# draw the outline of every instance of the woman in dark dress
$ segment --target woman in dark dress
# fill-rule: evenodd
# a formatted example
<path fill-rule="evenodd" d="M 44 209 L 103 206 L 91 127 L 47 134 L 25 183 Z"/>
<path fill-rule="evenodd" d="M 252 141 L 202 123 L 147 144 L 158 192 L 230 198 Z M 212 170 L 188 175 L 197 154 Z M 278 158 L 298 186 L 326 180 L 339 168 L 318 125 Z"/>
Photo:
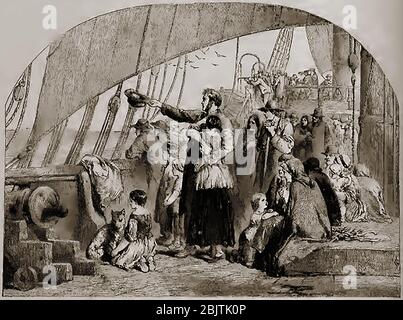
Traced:
<path fill-rule="evenodd" d="M 288 213 L 287 218 L 290 219 L 291 225 L 291 232 L 294 236 L 302 238 L 321 239 L 328 239 L 331 235 L 331 228 L 328 216 L 326 204 L 319 187 L 316 182 L 306 175 L 302 162 L 295 158 L 289 160 L 286 162 L 289 172 L 292 176 L 292 181 L 290 189 L 290 196 L 288 206 Z"/>
<path fill-rule="evenodd" d="M 294 132 L 294 141 L 293 156 L 303 161 L 304 161 L 311 156 L 312 152 L 312 137 L 310 125 L 309 116 L 305 115 L 302 116 L 299 124 L 295 127 Z"/>
<path fill-rule="evenodd" d="M 192 206 L 192 214 L 190 218 L 187 240 L 190 245 L 198 245 L 202 247 L 211 246 L 211 259 L 217 259 L 224 258 L 224 253 L 222 247 L 232 246 L 235 244 L 234 233 L 233 211 L 230 199 L 230 191 L 233 187 L 234 183 L 227 164 L 223 161 L 228 152 L 229 143 L 227 134 L 223 132 L 220 117 L 211 114 L 206 121 L 206 129 L 200 132 L 192 129 L 188 131 L 189 135 L 200 142 L 200 148 L 201 156 L 199 162 L 195 165 L 196 179 L 196 191 L 193 197 Z"/>
<path fill-rule="evenodd" d="M 305 171 L 309 176 L 312 179 L 317 183 L 321 191 L 323 196 L 326 203 L 329 218 L 332 226 L 339 226 L 341 223 L 341 211 L 339 201 L 336 193 L 328 176 L 324 173 L 320 167 L 320 163 L 319 159 L 312 157 L 305 161 L 304 164 Z"/>

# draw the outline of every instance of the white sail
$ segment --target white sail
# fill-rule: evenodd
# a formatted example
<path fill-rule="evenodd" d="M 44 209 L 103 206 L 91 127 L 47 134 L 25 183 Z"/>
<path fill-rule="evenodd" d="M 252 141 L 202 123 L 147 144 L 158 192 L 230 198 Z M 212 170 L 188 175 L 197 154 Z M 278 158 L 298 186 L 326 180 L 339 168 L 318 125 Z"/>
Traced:
<path fill-rule="evenodd" d="M 333 24 L 327 24 L 325 25 L 314 25 L 306 26 L 306 33 L 311 53 L 317 68 L 322 76 L 327 73 L 331 72 L 333 68 L 332 66 L 333 46 Z"/>
<path fill-rule="evenodd" d="M 281 21 L 286 21 L 292 17 L 291 25 L 324 23 L 323 20 L 296 9 L 284 8 L 280 15 L 276 14 L 278 7 L 264 4 L 228 3 L 216 3 L 206 6 L 202 3 L 184 5 L 159 5 L 141 6 L 115 11 L 89 20 L 71 29 L 58 41 L 51 45 L 39 100 L 37 116 L 30 139 L 31 144 L 35 144 L 45 134 L 93 98 L 138 73 L 192 51 L 244 35 L 269 30 L 278 29 Z"/>

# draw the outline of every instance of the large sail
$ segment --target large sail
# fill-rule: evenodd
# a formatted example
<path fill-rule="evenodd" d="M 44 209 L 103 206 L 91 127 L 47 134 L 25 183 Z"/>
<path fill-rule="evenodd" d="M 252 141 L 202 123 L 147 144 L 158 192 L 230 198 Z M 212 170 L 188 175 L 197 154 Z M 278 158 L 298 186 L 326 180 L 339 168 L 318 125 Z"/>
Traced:
<path fill-rule="evenodd" d="M 292 24 L 299 25 L 306 23 L 324 23 L 324 20 L 296 9 L 284 8 L 279 12 L 278 7 L 262 4 L 228 3 L 216 3 L 206 6 L 202 3 L 183 5 L 155 5 L 135 7 L 117 11 L 91 19 L 71 29 L 58 41 L 51 45 L 47 59 L 47 63 L 38 105 L 37 116 L 29 142 L 34 144 L 45 134 L 93 98 L 101 94 L 124 80 L 160 64 L 192 51 L 247 34 L 277 29 L 281 24 L 292 16 Z"/>
<path fill-rule="evenodd" d="M 333 68 L 332 66 L 333 46 L 333 24 L 328 24 L 326 25 L 314 25 L 306 26 L 306 33 L 311 53 L 317 68 L 322 76 L 327 73 L 331 72 Z"/>

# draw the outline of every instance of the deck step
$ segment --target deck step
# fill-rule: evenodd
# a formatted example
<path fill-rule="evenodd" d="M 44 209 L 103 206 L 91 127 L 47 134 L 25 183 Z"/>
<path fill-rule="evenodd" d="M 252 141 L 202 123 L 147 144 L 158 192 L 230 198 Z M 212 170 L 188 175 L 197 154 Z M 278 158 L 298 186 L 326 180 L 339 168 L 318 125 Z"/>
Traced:
<path fill-rule="evenodd" d="M 332 275 L 337 276 L 346 275 L 347 273 L 354 272 L 358 275 L 367 276 L 393 276 L 398 277 L 400 274 L 400 255 L 399 250 L 394 250 L 390 249 L 384 250 L 360 249 L 342 249 L 320 248 L 313 251 L 301 259 L 297 258 L 293 260 L 282 265 L 285 276 L 303 276 L 326 275 Z"/>
<path fill-rule="evenodd" d="M 400 277 L 400 243 L 399 238 L 400 232 L 399 228 L 400 224 L 399 219 L 395 219 L 394 223 L 388 224 L 372 223 L 355 223 L 345 224 L 347 227 L 362 230 L 373 234 L 375 238 L 372 242 L 366 241 L 349 241 L 327 242 L 319 243 L 303 241 L 295 239 L 290 241 L 279 257 L 279 263 L 285 275 L 292 276 L 329 275 L 340 276 L 353 272 L 357 275 L 362 276 L 383 276 Z"/>
<path fill-rule="evenodd" d="M 8 244 L 12 245 L 24 240 L 28 240 L 28 228 L 25 220 L 8 220 L 8 218 L 5 222 L 5 238 L 6 244 Z"/>
<path fill-rule="evenodd" d="M 73 269 L 71 264 L 69 263 L 52 263 L 51 266 L 52 266 L 56 269 L 57 283 L 58 285 L 65 282 L 72 281 L 73 279 Z"/>
<path fill-rule="evenodd" d="M 97 275 L 99 271 L 98 268 L 97 264 L 95 261 L 84 258 L 78 258 L 73 264 L 73 271 L 74 275 L 86 276 L 90 276 Z"/>

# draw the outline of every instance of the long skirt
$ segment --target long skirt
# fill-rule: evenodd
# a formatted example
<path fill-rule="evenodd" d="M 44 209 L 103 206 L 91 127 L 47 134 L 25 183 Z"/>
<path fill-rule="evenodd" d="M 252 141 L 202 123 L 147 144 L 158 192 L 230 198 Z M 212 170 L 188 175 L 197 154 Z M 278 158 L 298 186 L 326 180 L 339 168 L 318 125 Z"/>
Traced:
<path fill-rule="evenodd" d="M 191 245 L 197 245 L 202 246 L 215 245 L 232 246 L 235 244 L 234 229 L 234 221 L 233 212 L 228 189 L 222 189 L 216 188 L 214 189 L 197 190 L 193 196 L 192 207 L 192 212 L 190 217 L 187 238 L 187 243 Z"/>
<path fill-rule="evenodd" d="M 345 193 L 346 197 L 346 204 L 345 202 L 346 211 L 345 218 L 346 222 L 364 222 L 368 221 L 367 209 L 366 209 L 365 205 L 361 199 L 360 195 L 352 191 L 349 190 Z"/>
<path fill-rule="evenodd" d="M 129 243 L 124 250 L 123 250 L 114 257 L 112 259 L 112 264 L 126 269 L 130 269 L 136 267 L 140 261 L 149 261 L 155 255 L 156 245 L 154 237 L 146 237 L 143 239 L 138 239 L 135 241 Z"/>

